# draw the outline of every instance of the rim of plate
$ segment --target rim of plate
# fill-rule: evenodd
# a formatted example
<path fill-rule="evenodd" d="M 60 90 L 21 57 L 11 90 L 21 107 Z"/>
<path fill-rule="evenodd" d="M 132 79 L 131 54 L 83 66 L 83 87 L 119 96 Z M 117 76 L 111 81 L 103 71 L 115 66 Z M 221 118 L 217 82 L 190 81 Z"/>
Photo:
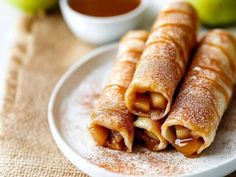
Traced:
<path fill-rule="evenodd" d="M 116 173 L 105 169 L 94 164 L 88 160 L 84 159 L 80 154 L 76 153 L 73 149 L 66 141 L 62 136 L 56 124 L 56 121 L 53 113 L 55 100 L 57 96 L 57 95 L 64 83 L 71 75 L 74 72 L 81 66 L 86 62 L 90 60 L 97 55 L 108 51 L 114 49 L 118 47 L 118 43 L 113 43 L 111 44 L 105 45 L 97 48 L 90 52 L 73 63 L 69 68 L 62 76 L 56 84 L 51 94 L 48 105 L 48 121 L 51 133 L 57 145 L 66 158 L 76 167 L 85 173 L 92 176 L 101 176 L 105 177 L 111 175 L 119 177 L 135 177 L 132 175 L 128 175 Z M 182 177 L 196 177 L 201 175 L 205 175 L 205 173 L 212 173 L 217 170 L 218 167 L 226 168 L 226 167 L 236 163 L 236 158 L 232 158 L 234 159 L 226 160 L 224 163 L 215 165 L 211 168 L 206 169 L 198 172 L 187 174 L 182 174 L 175 176 Z M 231 168 L 227 170 L 229 173 L 235 170 Z M 84 165 L 80 165 L 77 163 L 79 160 L 81 164 L 87 163 L 86 164 L 86 166 Z"/>

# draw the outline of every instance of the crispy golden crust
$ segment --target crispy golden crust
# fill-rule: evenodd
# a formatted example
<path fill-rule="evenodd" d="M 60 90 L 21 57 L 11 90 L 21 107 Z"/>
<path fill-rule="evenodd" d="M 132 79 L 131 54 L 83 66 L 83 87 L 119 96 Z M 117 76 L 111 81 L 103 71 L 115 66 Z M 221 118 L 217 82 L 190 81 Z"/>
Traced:
<path fill-rule="evenodd" d="M 132 81 L 126 93 L 125 99 L 128 109 L 136 115 L 150 117 L 155 120 L 160 119 L 166 116 L 170 109 L 174 92 L 185 71 L 186 65 L 187 65 L 191 49 L 196 45 L 196 36 L 198 25 L 197 15 L 193 8 L 187 2 L 176 2 L 162 10 L 157 20 L 153 26 L 152 31 L 147 40 L 143 54 L 142 54 L 140 62 L 135 73 Z M 137 93 L 139 94 L 156 93 L 161 94 L 165 99 L 167 103 L 164 109 L 158 110 L 160 114 L 155 114 L 154 117 L 152 113 L 154 109 L 151 108 L 148 113 L 141 111 L 137 108 L 134 105 Z"/>
<path fill-rule="evenodd" d="M 233 91 L 233 86 L 235 82 L 235 71 L 234 67 L 236 63 L 236 44 L 233 36 L 229 33 L 222 30 L 215 30 L 208 33 L 202 41 L 200 46 L 195 55 L 193 61 L 182 85 L 179 93 L 168 117 L 162 127 L 162 134 L 170 143 L 174 145 L 175 137 L 173 130 L 171 127 L 179 125 L 184 127 L 190 130 L 193 137 L 197 138 L 201 137 L 205 142 L 198 148 L 196 153 L 199 154 L 213 142 L 217 128 L 220 122 L 224 112 L 227 108 Z"/>
<path fill-rule="evenodd" d="M 134 116 L 130 113 L 126 107 L 124 100 L 124 95 L 127 88 L 132 78 L 136 68 L 136 64 L 139 60 L 142 51 L 148 34 L 144 31 L 133 31 L 126 34 L 122 39 L 119 46 L 118 53 L 116 58 L 116 62 L 113 68 L 109 83 L 104 90 L 102 95 L 99 100 L 99 102 L 95 110 L 91 116 L 92 119 L 89 127 L 92 135 L 97 144 L 101 146 L 107 146 L 107 142 L 112 130 L 113 131 L 116 131 L 123 137 L 126 148 L 118 150 L 123 150 L 132 151 L 133 136 L 134 138 L 133 118 Z M 102 136 L 98 136 L 99 133 Z"/>

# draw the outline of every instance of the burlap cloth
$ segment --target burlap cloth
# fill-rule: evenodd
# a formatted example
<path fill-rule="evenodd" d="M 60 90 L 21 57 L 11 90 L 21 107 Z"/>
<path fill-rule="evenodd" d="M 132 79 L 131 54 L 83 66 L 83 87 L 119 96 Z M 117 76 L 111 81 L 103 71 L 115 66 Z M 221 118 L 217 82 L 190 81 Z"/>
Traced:
<path fill-rule="evenodd" d="M 41 15 L 37 17 L 23 17 L 18 30 L 19 32 L 18 38 L 12 52 L 9 72 L 7 80 L 3 111 L 1 115 L 0 150 L 0 176 L 8 177 L 25 176 L 23 177 L 32 176 L 50 176 L 54 177 L 67 176 L 87 176 L 78 170 L 67 160 L 64 157 L 57 147 L 51 135 L 47 119 L 47 107 L 51 91 L 60 77 L 73 62 L 81 56 L 85 54 L 93 48 L 87 44 L 81 42 L 73 36 L 64 23 L 60 15 L 48 15 L 50 16 Z"/>
<path fill-rule="evenodd" d="M 53 177 L 70 176 L 87 176 L 75 168 L 69 161 L 65 159 L 52 138 L 47 120 L 47 107 L 51 91 L 59 78 L 72 63 L 81 56 L 85 54 L 94 47 L 81 42 L 73 36 L 64 23 L 60 15 L 43 15 L 35 17 L 23 17 L 18 30 L 19 34 L 12 52 L 6 86 L 3 109 L 0 119 L 0 176 L 9 177 L 24 176 L 22 177 L 41 176 Z M 236 175 L 232 173 L 232 177 Z"/>

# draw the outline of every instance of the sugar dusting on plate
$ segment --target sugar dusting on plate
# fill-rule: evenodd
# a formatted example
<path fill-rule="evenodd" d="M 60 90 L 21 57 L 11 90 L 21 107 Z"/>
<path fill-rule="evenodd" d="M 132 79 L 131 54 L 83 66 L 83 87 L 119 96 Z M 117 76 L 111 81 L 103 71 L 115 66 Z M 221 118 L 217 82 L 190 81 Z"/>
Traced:
<path fill-rule="evenodd" d="M 70 147 L 79 155 L 96 165 L 109 171 L 126 175 L 144 176 L 170 176 L 187 175 L 200 172 L 220 165 L 226 163 L 226 162 L 236 158 L 236 101 L 236 93 L 228 111 L 225 114 L 222 123 L 221 123 L 214 142 L 199 158 L 187 158 L 177 152 L 170 146 L 166 150 L 159 152 L 153 152 L 140 146 L 134 147 L 134 153 L 127 153 L 111 150 L 101 147 L 96 147 L 92 139 L 87 127 L 90 120 L 90 114 L 94 107 L 105 84 L 109 72 L 104 69 L 103 66 L 92 72 L 71 92 L 69 94 L 60 106 L 60 117 L 59 121 L 60 131 L 63 137 Z M 101 78 L 98 82 L 97 78 Z"/>

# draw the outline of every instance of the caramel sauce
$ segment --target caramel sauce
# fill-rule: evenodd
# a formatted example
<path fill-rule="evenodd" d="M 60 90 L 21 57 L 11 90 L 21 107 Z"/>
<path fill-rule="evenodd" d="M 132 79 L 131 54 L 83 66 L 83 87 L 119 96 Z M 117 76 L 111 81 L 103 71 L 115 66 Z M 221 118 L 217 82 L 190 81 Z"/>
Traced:
<path fill-rule="evenodd" d="M 135 98 L 135 100 L 133 104 L 134 107 L 137 111 L 138 112 L 145 114 L 149 113 L 150 109 L 150 95 L 147 91 L 146 93 L 136 93 Z"/>
<path fill-rule="evenodd" d="M 234 86 L 233 85 L 233 82 L 232 78 L 229 78 L 226 73 L 224 73 L 223 69 L 222 71 L 214 69 L 215 68 L 211 68 L 211 66 L 205 66 L 198 64 L 198 66 L 196 67 L 198 67 L 205 70 L 210 70 L 210 71 L 218 73 L 220 76 L 220 77 L 224 82 L 225 83 L 230 87 Z"/>
<path fill-rule="evenodd" d="M 214 80 L 213 80 L 210 78 L 209 78 L 206 76 L 202 74 L 201 73 L 201 72 L 194 70 L 193 71 L 193 72 L 197 72 L 195 75 L 203 78 L 207 80 L 217 89 L 223 94 L 226 100 L 226 102 L 229 102 L 230 98 L 227 93 L 225 89 L 224 90 L 224 86 L 223 88 L 219 83 Z"/>
<path fill-rule="evenodd" d="M 186 156 L 189 157 L 193 157 L 197 155 L 197 151 L 203 143 L 204 143 L 202 138 L 197 138 L 197 139 L 192 137 L 191 138 L 181 139 L 176 139 L 174 143 L 174 145 L 177 151 L 181 152 L 182 153 Z"/>
<path fill-rule="evenodd" d="M 228 52 L 226 52 L 226 51 L 222 46 L 212 43 L 206 43 L 206 45 L 208 45 L 212 47 L 214 47 L 220 49 L 225 56 L 226 56 L 229 61 L 231 68 L 233 71 L 236 70 L 236 68 L 233 61 L 235 60 L 231 58 Z"/>
<path fill-rule="evenodd" d="M 100 146 L 104 146 L 102 145 L 106 144 L 107 137 L 109 136 L 109 130 L 101 126 L 91 126 L 90 129 L 91 134 L 95 140 L 97 145 Z"/>
<path fill-rule="evenodd" d="M 140 2 L 140 0 L 69 0 L 69 6 L 74 10 L 80 13 L 91 16 L 102 17 L 106 17 L 115 16 L 119 15 L 124 14 L 131 11 L 139 6 Z"/>
<path fill-rule="evenodd" d="M 149 150 L 154 150 L 157 145 L 159 145 L 160 141 L 156 140 L 157 139 L 152 138 L 146 134 L 143 130 L 139 129 L 138 128 L 136 132 L 138 137 L 136 137 L 140 140 L 144 141 L 144 142 L 146 146 Z"/>
<path fill-rule="evenodd" d="M 192 33 L 194 30 L 194 28 L 190 26 L 185 24 L 175 23 L 164 23 L 162 24 L 161 24 L 154 26 L 155 27 L 151 30 L 158 30 L 156 29 L 170 26 L 171 28 L 171 26 L 175 27 L 180 28 L 189 32 L 190 33 Z"/>
<path fill-rule="evenodd" d="M 111 148 L 109 149 L 120 150 L 125 150 L 127 149 L 124 143 L 124 142 L 123 138 L 119 132 L 115 131 L 112 130 L 110 136 L 107 141 L 106 147 Z"/>
<path fill-rule="evenodd" d="M 162 12 L 162 13 L 166 14 L 171 13 L 180 13 L 188 15 L 195 19 L 198 17 L 193 13 L 183 10 L 177 9 L 168 9 Z"/>

